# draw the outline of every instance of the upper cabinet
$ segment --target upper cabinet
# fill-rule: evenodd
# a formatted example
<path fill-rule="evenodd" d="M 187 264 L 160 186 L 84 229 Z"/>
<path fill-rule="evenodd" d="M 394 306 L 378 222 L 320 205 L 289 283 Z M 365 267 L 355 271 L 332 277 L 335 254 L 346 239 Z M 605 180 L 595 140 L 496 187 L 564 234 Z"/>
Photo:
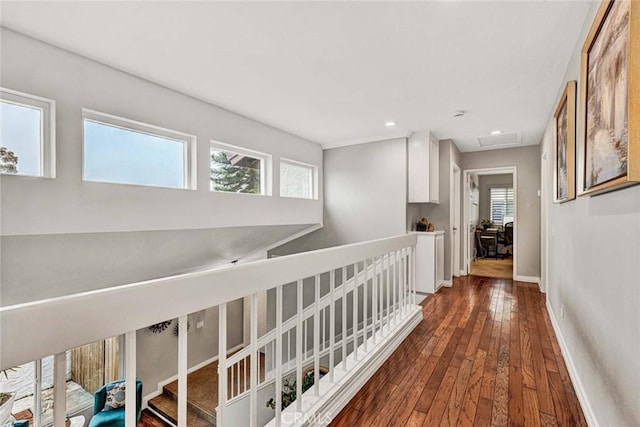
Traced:
<path fill-rule="evenodd" d="M 439 203 L 439 144 L 437 139 L 428 131 L 420 131 L 411 135 L 408 140 L 408 203 Z"/>

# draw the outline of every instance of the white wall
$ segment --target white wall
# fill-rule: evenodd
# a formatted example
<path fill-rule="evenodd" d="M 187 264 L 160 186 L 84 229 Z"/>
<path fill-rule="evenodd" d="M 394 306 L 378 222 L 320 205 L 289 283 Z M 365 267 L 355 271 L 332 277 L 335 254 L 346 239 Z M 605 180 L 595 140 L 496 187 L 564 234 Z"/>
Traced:
<path fill-rule="evenodd" d="M 540 278 L 540 201 L 538 195 L 540 184 L 540 174 L 539 147 L 535 146 L 462 153 L 463 170 L 513 166 L 517 166 L 517 186 L 516 190 L 517 216 L 515 223 L 517 235 L 517 247 L 513 250 L 518 252 L 514 271 L 516 275 L 536 278 Z"/>
<path fill-rule="evenodd" d="M 154 278 L 228 262 L 275 243 L 322 221 L 322 151 L 319 145 L 36 40 L 1 27 L 0 86 L 56 100 L 57 177 L 53 179 L 0 175 L 1 305 L 8 305 Z M 82 182 L 82 107 L 101 111 L 198 136 L 197 191 L 89 182 Z M 274 196 L 263 196 L 217 193 L 209 191 L 209 142 L 211 138 L 271 154 L 274 160 L 273 175 Z M 318 166 L 320 196 L 318 200 L 279 198 L 279 156 L 302 161 Z"/>
<path fill-rule="evenodd" d="M 4 175 L 0 177 L 2 210 L 1 235 L 8 235 L 190 229 L 252 225 L 309 224 L 322 222 L 322 196 L 317 200 L 307 200 L 215 193 L 209 192 L 209 141 L 213 139 L 272 154 L 274 159 L 274 194 L 279 187 L 279 168 L 277 160 L 281 156 L 316 165 L 322 171 L 322 152 L 319 145 L 130 75 L 9 30 L 1 28 L 0 86 L 56 100 L 57 114 L 57 177 L 53 180 Z M 84 107 L 195 135 L 198 139 L 197 186 L 196 191 L 86 182 L 82 182 L 82 128 L 81 111 Z"/>
<path fill-rule="evenodd" d="M 404 234 L 407 226 L 407 179 L 406 138 L 397 139 L 324 150 L 325 205 L 324 228 L 273 250 L 269 253 L 280 255 Z"/>
<path fill-rule="evenodd" d="M 581 197 L 563 204 L 553 204 L 553 123 L 551 118 L 541 145 L 542 163 L 542 182 L 545 200 L 543 207 L 547 216 L 548 255 L 547 298 L 559 326 L 559 334 L 567 346 L 563 354 L 575 373 L 574 384 L 581 399 L 587 417 L 593 416 L 594 425 L 623 427 L 640 425 L 640 308 L 640 185 L 594 197 Z M 580 49 L 599 4 L 594 2 L 558 93 L 557 100 L 568 80 L 578 80 L 578 92 L 584 90 L 580 86 Z M 582 185 L 582 123 L 578 116 L 576 181 L 578 190 Z M 564 305 L 564 319 L 561 314 Z"/>

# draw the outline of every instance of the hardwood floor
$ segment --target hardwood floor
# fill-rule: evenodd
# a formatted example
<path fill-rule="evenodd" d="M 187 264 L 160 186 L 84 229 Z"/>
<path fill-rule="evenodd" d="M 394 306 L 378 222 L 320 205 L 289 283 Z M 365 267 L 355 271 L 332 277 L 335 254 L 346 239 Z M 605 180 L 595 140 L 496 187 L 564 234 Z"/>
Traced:
<path fill-rule="evenodd" d="M 332 426 L 582 426 L 587 425 L 571 382 L 546 310 L 544 294 L 539 293 L 537 285 L 507 280 L 467 276 L 454 281 L 453 288 L 444 288 L 423 303 L 425 319 L 412 333 L 333 421 Z"/>

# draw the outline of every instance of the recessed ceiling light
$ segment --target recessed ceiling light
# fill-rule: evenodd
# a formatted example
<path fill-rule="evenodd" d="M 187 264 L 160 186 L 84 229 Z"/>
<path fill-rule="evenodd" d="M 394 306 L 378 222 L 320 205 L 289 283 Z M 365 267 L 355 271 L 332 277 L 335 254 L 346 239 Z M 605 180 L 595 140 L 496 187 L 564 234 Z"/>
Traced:
<path fill-rule="evenodd" d="M 495 130 L 490 133 L 492 135 L 498 135 L 502 133 L 502 131 L 500 130 Z"/>
<path fill-rule="evenodd" d="M 385 123 L 385 126 L 390 127 L 396 126 L 397 124 L 397 122 L 393 121 L 389 121 Z"/>

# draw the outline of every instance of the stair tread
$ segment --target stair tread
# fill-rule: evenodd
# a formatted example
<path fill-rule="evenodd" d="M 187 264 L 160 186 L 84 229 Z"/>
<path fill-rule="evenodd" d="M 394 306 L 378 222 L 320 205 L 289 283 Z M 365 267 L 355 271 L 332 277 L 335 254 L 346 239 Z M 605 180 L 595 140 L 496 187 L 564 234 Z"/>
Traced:
<path fill-rule="evenodd" d="M 175 424 L 177 424 L 177 402 L 169 396 L 163 394 L 153 398 L 149 402 L 149 407 L 162 415 Z M 196 411 L 188 407 L 187 410 L 187 422 L 189 427 L 213 427 L 215 424 L 199 415 Z"/>

